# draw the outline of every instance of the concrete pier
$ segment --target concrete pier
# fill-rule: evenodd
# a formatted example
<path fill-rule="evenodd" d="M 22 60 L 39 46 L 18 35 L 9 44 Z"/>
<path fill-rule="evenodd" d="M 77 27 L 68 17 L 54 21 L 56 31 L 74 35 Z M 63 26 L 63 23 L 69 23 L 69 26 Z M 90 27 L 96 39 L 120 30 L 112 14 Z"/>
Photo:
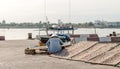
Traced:
<path fill-rule="evenodd" d="M 109 66 L 99 65 L 95 65 L 82 62 L 72 61 L 61 59 L 50 57 L 47 55 L 25 55 L 24 53 L 24 49 L 29 46 L 33 46 L 38 44 L 39 41 L 37 40 L 10 40 L 8 41 L 0 41 L 0 69 L 119 69 L 116 67 Z"/>

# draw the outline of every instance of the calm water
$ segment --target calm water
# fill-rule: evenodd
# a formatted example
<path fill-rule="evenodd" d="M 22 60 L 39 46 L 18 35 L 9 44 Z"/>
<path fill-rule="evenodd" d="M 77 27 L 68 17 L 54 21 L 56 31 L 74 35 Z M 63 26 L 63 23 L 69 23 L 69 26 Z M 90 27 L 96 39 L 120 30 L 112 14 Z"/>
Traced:
<path fill-rule="evenodd" d="M 0 29 L 0 36 L 5 36 L 5 39 L 8 40 L 14 40 L 27 39 L 28 37 L 28 33 L 32 33 L 32 37 L 34 37 L 32 38 L 37 37 L 35 36 L 39 34 L 39 31 L 35 31 L 39 29 Z M 120 29 L 109 29 L 111 28 L 101 29 L 97 28 L 96 31 L 97 34 L 101 37 L 106 36 L 113 32 L 114 31 L 118 33 L 120 33 Z M 94 34 L 95 33 L 95 29 L 91 28 L 81 28 L 76 30 L 75 29 L 75 34 Z M 45 35 L 47 33 L 45 31 L 41 31 L 40 33 L 41 35 Z M 51 31 L 48 33 L 53 33 Z"/>

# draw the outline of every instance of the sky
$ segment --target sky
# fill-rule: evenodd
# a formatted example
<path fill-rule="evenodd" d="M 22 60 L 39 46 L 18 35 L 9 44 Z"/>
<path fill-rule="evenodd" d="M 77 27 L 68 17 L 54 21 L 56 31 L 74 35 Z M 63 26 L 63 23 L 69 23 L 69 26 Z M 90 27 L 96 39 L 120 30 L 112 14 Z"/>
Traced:
<path fill-rule="evenodd" d="M 38 22 L 40 21 L 44 22 L 45 20 L 45 14 L 47 17 L 48 19 L 51 23 L 56 22 L 57 24 L 58 19 L 61 19 L 64 23 L 68 22 L 81 23 L 97 20 L 114 21 L 120 21 L 120 0 L 46 0 L 46 5 L 45 4 L 45 0 L 0 0 L 0 22 L 2 22 L 2 20 L 6 20 L 6 22 L 15 22 L 19 23 L 24 22 Z M 71 7 L 71 9 L 68 8 Z M 71 1 L 71 6 L 70 4 Z M 45 7 L 43 6 L 46 6 L 46 8 Z M 46 11 L 44 10 L 46 9 Z M 46 14 L 44 13 L 46 12 Z M 70 16 L 71 14 L 71 18 Z M 69 11 L 70 10 L 72 11 Z"/>

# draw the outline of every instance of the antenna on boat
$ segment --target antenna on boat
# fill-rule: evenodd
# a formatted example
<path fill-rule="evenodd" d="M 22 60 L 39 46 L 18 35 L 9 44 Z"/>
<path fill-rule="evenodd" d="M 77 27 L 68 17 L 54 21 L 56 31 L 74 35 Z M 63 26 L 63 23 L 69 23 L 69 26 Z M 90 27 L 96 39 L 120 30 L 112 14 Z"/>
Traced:
<path fill-rule="evenodd" d="M 46 0 L 44 0 L 44 12 L 45 22 L 46 20 Z"/>
<path fill-rule="evenodd" d="M 94 25 L 94 29 L 96 35 L 96 27 Z"/>
<path fill-rule="evenodd" d="M 69 0 L 69 23 L 71 23 L 71 0 Z"/>
<path fill-rule="evenodd" d="M 44 0 L 44 14 L 46 26 L 46 33 L 48 36 L 48 28 L 47 24 L 49 23 L 48 19 L 46 15 L 46 0 Z"/>
<path fill-rule="evenodd" d="M 69 0 L 69 5 L 68 3 L 69 7 L 69 13 L 68 11 L 69 15 L 69 23 L 71 23 L 71 0 Z M 72 24 L 73 31 L 72 29 L 72 34 L 74 34 L 74 29 Z"/>
<path fill-rule="evenodd" d="M 46 14 L 46 0 L 44 0 L 44 11 L 45 23 L 49 23 L 48 18 Z"/>
<path fill-rule="evenodd" d="M 40 20 L 39 25 L 39 38 L 40 36 L 40 25 L 42 22 Z"/>

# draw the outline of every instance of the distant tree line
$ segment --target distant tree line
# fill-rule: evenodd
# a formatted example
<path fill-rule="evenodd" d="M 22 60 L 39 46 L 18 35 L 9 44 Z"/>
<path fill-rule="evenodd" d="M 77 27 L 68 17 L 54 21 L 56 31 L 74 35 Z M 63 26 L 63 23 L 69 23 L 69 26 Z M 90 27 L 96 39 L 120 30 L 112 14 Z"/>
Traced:
<path fill-rule="evenodd" d="M 52 26 L 53 25 L 58 23 L 48 23 L 50 24 L 46 23 L 41 23 L 43 22 L 35 23 L 26 23 L 28 22 L 22 23 L 16 23 L 12 22 L 10 23 L 0 23 L 0 28 L 43 28 L 47 26 L 48 24 L 48 26 Z M 95 25 L 92 23 L 82 23 L 84 24 L 78 23 L 79 24 L 73 23 L 63 23 L 66 25 L 72 25 L 77 28 L 81 27 L 85 27 L 83 28 L 88 27 L 93 27 Z"/>
<path fill-rule="evenodd" d="M 4 23 L 0 23 L 0 28 L 42 28 L 44 24 L 40 23 L 15 23 L 13 22 L 11 23 L 7 24 L 9 23 L 2 24 Z"/>
<path fill-rule="evenodd" d="M 43 22 L 35 23 L 31 23 L 27 22 L 21 23 L 14 23 L 16 22 L 7 23 L 3 22 L 5 23 L 0 23 L 0 28 L 43 28 L 47 26 L 51 26 L 55 24 L 58 24 L 56 23 L 41 23 Z M 98 24 L 91 22 L 87 22 L 85 23 L 63 23 L 66 25 L 73 25 L 73 27 L 78 28 L 96 28 L 94 27 L 99 28 L 120 28 L 120 23 L 119 21 L 117 25 L 107 25 L 104 23 Z"/>

